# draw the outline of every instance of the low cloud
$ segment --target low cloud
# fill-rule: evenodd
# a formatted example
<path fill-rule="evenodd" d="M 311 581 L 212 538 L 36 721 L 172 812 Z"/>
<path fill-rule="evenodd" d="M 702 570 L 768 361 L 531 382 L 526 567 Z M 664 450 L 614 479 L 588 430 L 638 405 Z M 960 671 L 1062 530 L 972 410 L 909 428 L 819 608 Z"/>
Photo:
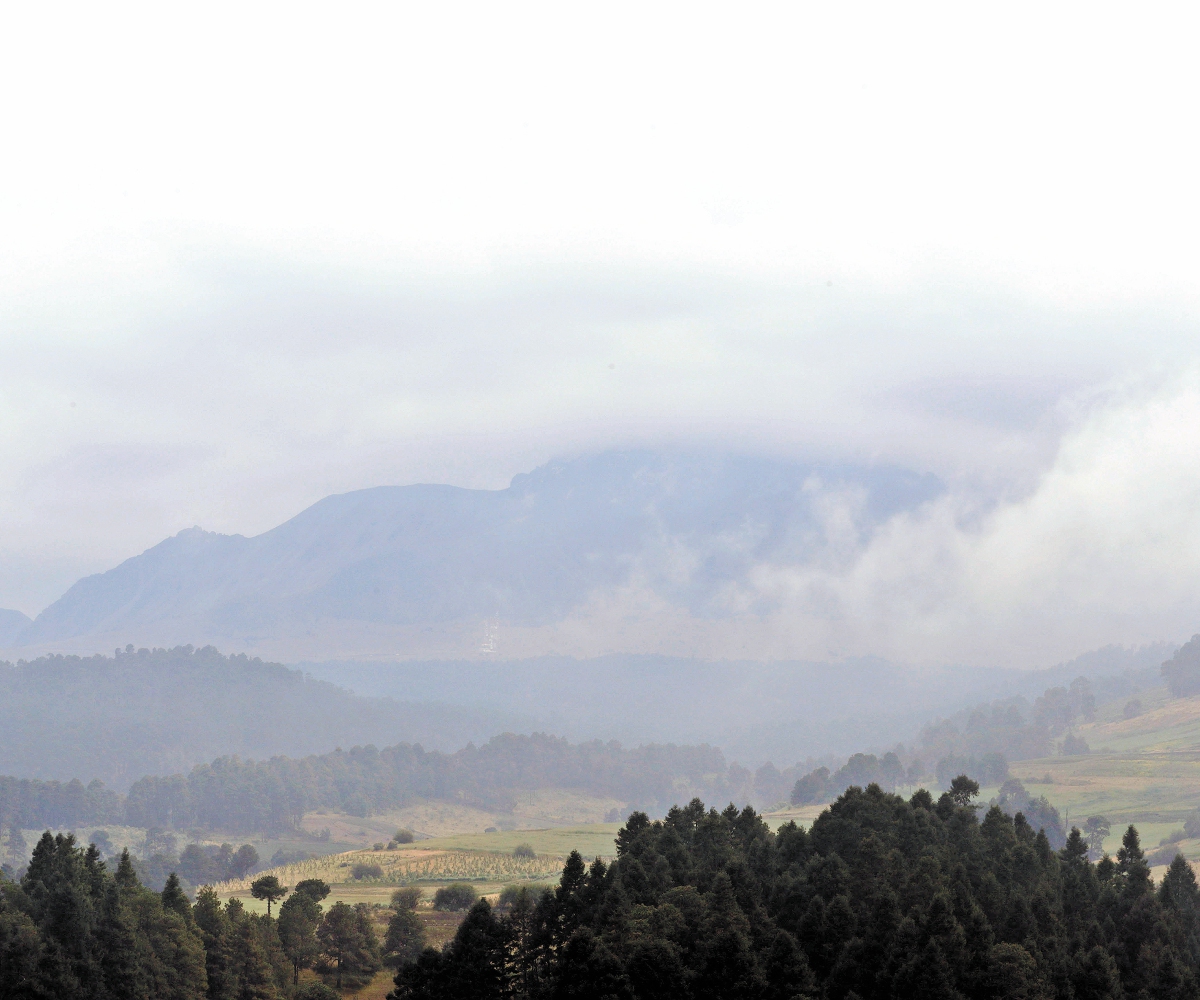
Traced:
<path fill-rule="evenodd" d="M 979 509 L 977 500 L 954 492 L 892 520 L 845 567 L 762 565 L 750 576 L 750 595 L 779 603 L 768 627 L 794 656 L 879 654 L 909 661 L 1038 666 L 1050 664 L 1097 646 L 1183 639 L 1200 629 L 1200 378 L 1193 372 L 1153 391 L 1131 389 L 1096 403 L 1075 418 L 1049 468 L 1026 495 Z"/>

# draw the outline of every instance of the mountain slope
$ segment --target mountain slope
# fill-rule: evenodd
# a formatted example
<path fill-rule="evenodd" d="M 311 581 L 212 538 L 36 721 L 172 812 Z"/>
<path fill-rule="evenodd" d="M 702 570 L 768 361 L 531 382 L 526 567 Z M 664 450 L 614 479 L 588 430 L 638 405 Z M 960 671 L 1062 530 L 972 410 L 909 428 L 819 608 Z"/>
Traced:
<path fill-rule="evenodd" d="M 234 648 L 252 648 L 259 639 L 338 633 L 360 654 L 407 643 L 410 654 L 430 647 L 424 631 L 452 635 L 450 648 L 461 653 L 478 646 L 482 621 L 494 618 L 512 626 L 535 630 L 560 621 L 618 588 L 637 586 L 667 607 L 696 618 L 722 617 L 756 566 L 766 563 L 798 564 L 843 559 L 891 517 L 938 496 L 942 486 L 934 477 L 892 468 L 823 467 L 728 456 L 620 452 L 546 465 L 497 492 L 426 485 L 375 488 L 326 498 L 271 531 L 249 539 L 188 529 L 110 571 L 80 580 L 16 639 L 23 646 L 45 646 L 83 637 L 159 642 L 232 641 Z"/>
<path fill-rule="evenodd" d="M 0 609 L 0 647 L 11 642 L 28 629 L 31 624 L 31 619 L 21 612 L 9 609 Z"/>
<path fill-rule="evenodd" d="M 430 749 L 454 750 L 471 740 L 482 741 L 503 730 L 530 728 L 521 714 L 357 696 L 335 685 L 278 664 L 240 656 L 225 657 L 212 647 L 197 650 L 188 647 L 122 652 L 114 657 L 50 656 L 16 664 L 0 661 L 0 773 L 43 779 L 97 778 L 121 789 L 145 774 L 172 774 L 222 755 L 264 757 L 327 752 L 336 745 L 419 743 Z"/>

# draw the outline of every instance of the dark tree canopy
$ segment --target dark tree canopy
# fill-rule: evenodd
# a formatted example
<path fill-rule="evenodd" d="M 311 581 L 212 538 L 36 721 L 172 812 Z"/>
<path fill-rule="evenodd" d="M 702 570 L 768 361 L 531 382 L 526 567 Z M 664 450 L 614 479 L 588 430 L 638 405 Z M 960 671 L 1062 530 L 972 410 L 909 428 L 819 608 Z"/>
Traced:
<path fill-rule="evenodd" d="M 379 945 L 371 922 L 369 908 L 364 904 L 349 905 L 339 901 L 330 908 L 316 932 L 326 960 L 317 967 L 338 989 L 359 987 L 368 981 L 381 966 Z"/>
<path fill-rule="evenodd" d="M 459 882 L 438 888 L 434 896 L 433 905 L 436 910 L 455 911 L 467 910 L 474 905 L 479 898 L 479 893 L 473 885 L 467 883 Z"/>
<path fill-rule="evenodd" d="M 662 822 L 634 813 L 618 836 L 618 857 L 611 865 L 571 855 L 556 890 L 534 898 L 513 895 L 500 912 L 479 900 L 445 951 L 427 950 L 398 970 L 392 997 L 399 999 L 574 997 L 790 1000 L 1001 1000 L 1144 1000 L 1197 998 L 1200 963 L 1200 891 L 1186 861 L 1174 861 L 1162 886 L 1155 891 L 1135 829 L 1127 829 L 1118 858 L 1092 864 L 1083 834 L 1074 829 L 1059 852 L 1020 813 L 1012 818 L 994 806 L 981 817 L 968 803 L 978 789 L 967 778 L 937 801 L 923 790 L 907 801 L 874 785 L 850 788 L 806 831 L 788 823 L 774 834 L 752 808 L 711 810 L 698 801 L 671 810 Z"/>
<path fill-rule="evenodd" d="M 275 875 L 265 875 L 251 883 L 250 890 L 251 894 L 254 898 L 266 901 L 269 917 L 272 904 L 283 897 L 290 891 L 288 887 L 281 884 Z"/>
<path fill-rule="evenodd" d="M 293 984 L 298 984 L 300 970 L 311 967 L 320 954 L 320 945 L 316 935 L 323 916 L 319 898 L 307 891 L 301 891 L 302 882 L 288 899 L 284 901 L 280 908 L 277 927 L 281 945 L 293 968 Z M 320 880 L 305 880 L 310 883 Z"/>
<path fill-rule="evenodd" d="M 317 902 L 323 901 L 329 894 L 331 890 L 330 886 L 321 879 L 312 878 L 299 881 L 293 889 L 293 893 L 305 895 Z"/>

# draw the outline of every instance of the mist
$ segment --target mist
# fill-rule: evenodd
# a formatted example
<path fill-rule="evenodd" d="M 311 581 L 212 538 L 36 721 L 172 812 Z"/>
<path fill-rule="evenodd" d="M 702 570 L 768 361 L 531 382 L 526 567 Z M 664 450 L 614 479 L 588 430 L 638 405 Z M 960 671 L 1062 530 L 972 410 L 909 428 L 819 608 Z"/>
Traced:
<path fill-rule="evenodd" d="M 0 928 L 6 980 L 39 996 L 175 995 L 192 997 L 471 996 L 1195 996 L 1200 978 L 1200 659 L 1200 148 L 1195 10 L 1083 5 L 278 4 L 71 4 L 6 10 L 0 64 Z"/>

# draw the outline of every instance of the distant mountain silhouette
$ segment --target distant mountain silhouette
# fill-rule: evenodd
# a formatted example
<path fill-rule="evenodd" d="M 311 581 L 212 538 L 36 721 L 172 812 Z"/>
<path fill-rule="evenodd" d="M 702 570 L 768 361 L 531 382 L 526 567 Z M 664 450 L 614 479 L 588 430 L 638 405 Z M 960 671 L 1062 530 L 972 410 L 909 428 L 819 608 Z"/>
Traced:
<path fill-rule="evenodd" d="M 8 609 L 0 609 L 0 646 L 6 645 L 15 639 L 31 625 L 31 618 L 19 611 Z"/>
<path fill-rule="evenodd" d="M 453 634 L 478 648 L 479 623 L 489 618 L 530 630 L 559 622 L 594 598 L 635 581 L 661 601 L 700 618 L 728 614 L 727 596 L 757 565 L 828 561 L 857 548 L 886 520 L 938 496 L 943 487 L 935 477 L 896 468 L 813 465 L 742 456 L 636 451 L 614 452 L 548 464 L 496 491 L 429 485 L 374 488 L 328 497 L 273 530 L 252 538 L 188 529 L 107 572 L 82 579 L 8 643 L 44 649 L 67 640 L 98 638 L 155 643 L 229 641 L 248 649 L 261 637 L 290 636 L 302 656 L 304 635 L 375 635 L 384 649 L 395 650 L 397 634 L 420 647 L 422 632 Z M 343 641 L 343 647 L 370 650 L 370 638 Z"/>

